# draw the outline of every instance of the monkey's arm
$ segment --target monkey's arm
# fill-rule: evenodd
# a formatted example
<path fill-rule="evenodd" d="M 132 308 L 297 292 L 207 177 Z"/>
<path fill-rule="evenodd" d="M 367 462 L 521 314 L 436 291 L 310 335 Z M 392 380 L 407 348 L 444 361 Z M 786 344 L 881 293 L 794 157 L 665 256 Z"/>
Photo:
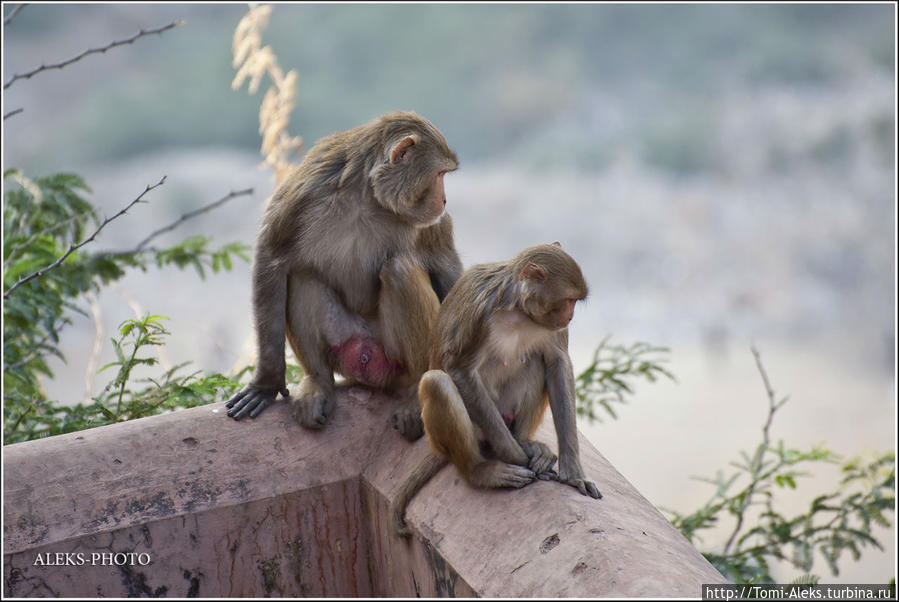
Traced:
<path fill-rule="evenodd" d="M 430 277 L 432 287 L 437 295 L 438 299 L 442 302 L 463 271 L 462 263 L 454 246 L 452 220 L 448 213 L 443 215 L 440 221 L 424 230 L 419 237 L 418 244 L 420 255 L 423 259 Z"/>
<path fill-rule="evenodd" d="M 546 369 L 546 386 L 558 441 L 559 455 L 559 480 L 576 488 L 583 494 L 595 498 L 602 498 L 601 494 L 594 483 L 586 479 L 580 462 L 575 409 L 575 392 L 573 369 L 567 350 L 567 333 L 565 333 L 563 343 L 565 347 L 555 347 L 544 352 L 544 358 Z"/>
<path fill-rule="evenodd" d="M 257 250 L 253 270 L 253 302 L 257 341 L 257 362 L 254 376 L 250 384 L 226 403 L 229 416 L 238 420 L 246 416 L 255 418 L 276 398 L 279 392 L 285 397 L 289 396 L 285 380 L 286 368 L 284 348 L 286 332 L 287 272 L 284 262 L 274 257 L 261 245 Z"/>
<path fill-rule="evenodd" d="M 501 461 L 526 467 L 529 463 L 529 458 L 519 443 L 513 436 L 503 419 L 499 411 L 478 374 L 474 371 L 458 370 L 450 370 L 449 374 L 456 385 L 473 423 L 481 428 L 481 432 Z"/>

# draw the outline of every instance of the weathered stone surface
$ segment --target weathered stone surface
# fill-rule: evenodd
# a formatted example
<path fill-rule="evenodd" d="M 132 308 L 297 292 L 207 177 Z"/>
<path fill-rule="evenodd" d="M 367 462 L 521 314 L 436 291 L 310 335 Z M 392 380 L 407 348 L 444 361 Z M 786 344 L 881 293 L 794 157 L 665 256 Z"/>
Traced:
<path fill-rule="evenodd" d="M 518 491 L 479 491 L 466 485 L 452 465 L 439 473 L 410 504 L 408 516 L 415 535 L 407 541 L 391 536 L 387 521 L 389 502 L 412 466 L 428 452 L 425 440 L 410 445 L 387 426 L 394 403 L 387 397 L 357 388 L 341 390 L 337 409 L 325 429 L 315 432 L 298 427 L 283 404 L 276 404 L 256 420 L 236 422 L 226 417 L 220 404 L 4 447 L 4 595 L 9 596 L 167 596 L 240 597 L 281 596 L 540 596 L 700 596 L 699 584 L 725 581 L 689 543 L 585 440 L 580 440 L 584 467 L 606 497 L 594 501 L 557 482 L 538 482 Z M 540 438 L 554 446 L 555 437 L 549 418 L 541 427 Z"/>

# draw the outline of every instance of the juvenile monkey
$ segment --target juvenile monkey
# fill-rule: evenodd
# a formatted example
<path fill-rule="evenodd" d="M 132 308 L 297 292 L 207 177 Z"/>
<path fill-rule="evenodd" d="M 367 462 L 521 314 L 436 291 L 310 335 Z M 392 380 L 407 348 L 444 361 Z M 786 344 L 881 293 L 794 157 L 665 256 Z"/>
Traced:
<path fill-rule="evenodd" d="M 333 134 L 317 141 L 294 172 L 278 187 L 266 208 L 257 237 L 253 269 L 253 302 L 258 354 L 254 377 L 248 386 L 226 403 L 229 417 L 255 417 L 280 394 L 287 398 L 284 346 L 285 336 L 305 373 L 296 398 L 290 400 L 295 418 L 307 428 L 320 429 L 335 408 L 334 371 L 357 383 L 398 392 L 407 402 L 393 414 L 394 427 L 411 440 L 421 437 L 422 426 L 414 389 L 426 367 L 428 335 L 439 305 L 461 273 L 462 266 L 454 246 L 451 217 L 445 212 L 444 174 L 457 169 L 457 158 L 440 132 L 429 121 L 411 112 L 392 112 L 354 129 Z"/>
<path fill-rule="evenodd" d="M 578 264 L 555 243 L 526 248 L 510 261 L 473 266 L 462 275 L 441 305 L 433 332 L 429 370 L 420 378 L 419 393 L 425 432 L 434 452 L 419 465 L 399 491 L 391 515 L 394 533 L 409 535 L 404 516 L 409 499 L 448 461 L 453 463 L 469 483 L 476 487 L 522 487 L 537 478 L 556 479 L 593 498 L 602 498 L 594 483 L 586 479 L 580 462 L 575 416 L 574 375 L 568 352 L 568 325 L 573 316 L 575 304 L 587 296 L 587 287 Z M 548 405 L 552 410 L 559 451 L 558 475 L 551 470 L 557 458 L 545 444 L 533 440 L 533 435 Z"/>

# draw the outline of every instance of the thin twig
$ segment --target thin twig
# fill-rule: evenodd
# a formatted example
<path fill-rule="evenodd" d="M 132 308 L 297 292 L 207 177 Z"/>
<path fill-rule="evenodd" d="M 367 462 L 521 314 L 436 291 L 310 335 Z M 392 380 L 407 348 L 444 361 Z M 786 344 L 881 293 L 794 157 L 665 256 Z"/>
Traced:
<path fill-rule="evenodd" d="M 132 255 L 143 252 L 150 251 L 155 252 L 159 250 L 154 247 L 147 247 L 148 243 L 159 235 L 174 229 L 182 223 L 196 216 L 210 211 L 220 206 L 231 199 L 241 196 L 254 193 L 253 187 L 236 192 L 232 191 L 223 198 L 198 209 L 187 213 L 174 222 L 153 232 L 132 249 L 120 251 L 109 251 L 105 253 L 107 256 L 117 257 L 125 255 Z"/>
<path fill-rule="evenodd" d="M 32 402 L 25 411 L 21 413 L 14 424 L 8 432 L 12 433 L 16 432 L 18 428 L 26 416 L 36 409 L 33 400 Z"/>
<path fill-rule="evenodd" d="M 3 120 L 5 120 L 15 115 L 23 112 L 25 108 L 19 108 L 12 111 L 11 111 L 3 116 Z"/>
<path fill-rule="evenodd" d="M 770 436 L 769 432 L 775 412 L 789 399 L 785 398 L 778 402 L 765 370 L 762 364 L 760 354 L 753 344 L 751 349 L 764 384 L 769 402 L 769 411 L 764 425 L 762 429 L 763 435 L 763 443 L 759 446 L 753 459 L 750 468 L 754 476 L 742 497 L 746 502 L 746 506 L 750 503 L 756 487 L 761 480 L 768 475 L 760 475 L 762 458 L 770 443 Z M 727 553 L 743 525 L 744 515 L 742 511 L 737 518 L 737 523 L 732 533 L 728 539 L 723 549 L 723 555 Z"/>
<path fill-rule="evenodd" d="M 27 4 L 23 3 L 14 8 L 11 12 L 4 20 L 4 26 L 9 25 L 12 21 L 17 15 Z"/>
<path fill-rule="evenodd" d="M 115 41 L 101 48 L 91 48 L 74 57 L 55 64 L 45 65 L 38 67 L 27 73 L 14 75 L 9 81 L 4 84 L 3 89 L 8 89 L 17 79 L 28 79 L 40 72 L 52 69 L 61 69 L 91 54 L 103 53 L 115 47 L 132 43 L 139 38 L 147 35 L 156 34 L 161 34 L 166 31 L 173 28 L 184 24 L 184 21 L 175 21 L 160 28 L 147 30 L 142 29 L 138 33 L 131 37 L 123 40 Z"/>
<path fill-rule="evenodd" d="M 222 205 L 232 199 L 240 196 L 253 194 L 253 187 L 248 189 L 237 191 L 231 191 L 228 195 L 216 201 L 198 209 L 184 214 L 176 221 L 168 225 L 153 232 L 138 244 L 134 249 L 122 254 L 128 254 L 140 252 L 151 240 L 164 233 L 174 229 L 184 222 L 192 218 L 212 210 Z"/>
<path fill-rule="evenodd" d="M 769 432 L 774 414 L 778 408 L 786 402 L 788 398 L 785 398 L 779 402 L 776 402 L 776 397 L 765 370 L 762 364 L 759 352 L 754 346 L 750 346 L 765 387 L 769 402 L 769 411 L 767 419 L 763 429 L 763 436 L 765 447 L 770 443 Z"/>
<path fill-rule="evenodd" d="M 46 273 L 62 264 L 69 255 L 74 251 L 92 241 L 107 224 L 119 217 L 136 204 L 150 191 L 160 186 L 165 182 L 166 176 L 163 176 L 159 182 L 153 186 L 148 185 L 142 193 L 128 204 L 127 206 L 111 217 L 105 219 L 91 235 L 78 244 L 70 244 L 69 249 L 58 259 L 54 263 L 23 278 L 17 282 L 4 293 L 3 298 L 7 300 L 13 291 L 23 284 L 33 279 L 40 277 Z"/>

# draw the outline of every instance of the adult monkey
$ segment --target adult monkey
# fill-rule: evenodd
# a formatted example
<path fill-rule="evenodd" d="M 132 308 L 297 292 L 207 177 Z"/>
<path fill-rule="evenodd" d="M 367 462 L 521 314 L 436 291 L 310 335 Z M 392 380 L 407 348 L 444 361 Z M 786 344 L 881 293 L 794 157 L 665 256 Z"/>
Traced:
<path fill-rule="evenodd" d="M 253 269 L 253 301 L 258 353 L 255 374 L 249 385 L 227 402 L 228 415 L 238 420 L 246 416 L 255 417 L 280 394 L 289 399 L 296 419 L 307 428 L 320 429 L 335 408 L 334 371 L 355 382 L 400 393 L 406 402 L 393 415 L 394 427 L 411 441 L 422 435 L 420 410 L 415 393 L 419 377 L 426 369 L 428 335 L 439 305 L 461 273 L 462 265 L 454 246 L 451 220 L 445 209 L 444 174 L 457 169 L 458 161 L 440 131 L 427 120 L 412 112 L 389 112 L 367 124 L 320 139 L 275 193 L 266 208 L 258 234 Z M 305 373 L 297 397 L 290 399 L 285 383 L 285 336 Z"/>
<path fill-rule="evenodd" d="M 593 482 L 586 479 L 580 461 L 575 417 L 574 376 L 568 352 L 568 325 L 573 316 L 575 304 L 587 296 L 587 286 L 578 265 L 558 244 L 530 246 L 508 261 L 474 266 L 462 275 L 441 306 L 433 332 L 429 370 L 420 378 L 419 395 L 428 442 L 436 454 L 429 454 L 402 485 L 394 500 L 391 515 L 392 531 L 401 536 L 410 534 L 403 515 L 409 500 L 449 460 L 474 487 L 523 487 L 535 479 L 556 480 L 570 485 L 591 498 L 603 497 Z M 559 473 L 552 471 L 556 457 L 544 443 L 532 439 L 548 405 L 552 410 L 559 451 Z"/>

